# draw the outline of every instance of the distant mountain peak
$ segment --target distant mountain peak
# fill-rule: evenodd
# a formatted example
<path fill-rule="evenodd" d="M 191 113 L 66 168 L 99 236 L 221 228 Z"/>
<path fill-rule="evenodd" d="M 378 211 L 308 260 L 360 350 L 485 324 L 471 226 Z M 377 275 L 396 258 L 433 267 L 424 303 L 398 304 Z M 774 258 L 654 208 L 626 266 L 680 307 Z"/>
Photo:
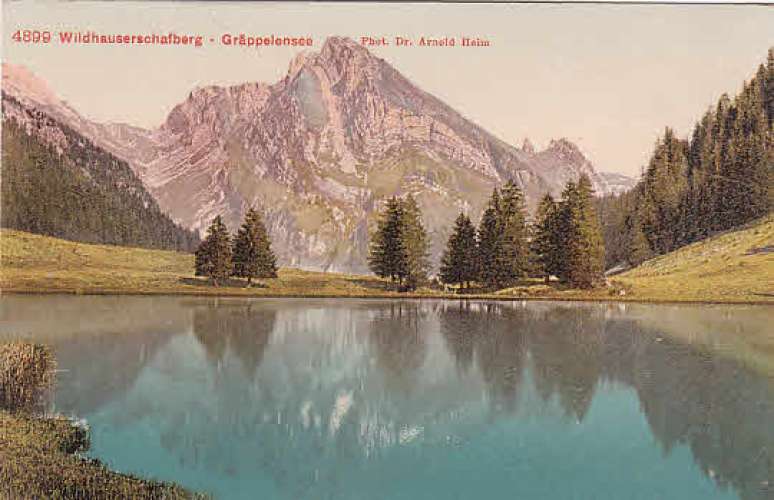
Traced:
<path fill-rule="evenodd" d="M 535 152 L 535 148 L 533 144 L 530 140 L 529 138 L 525 138 L 522 145 L 521 150 L 526 153 L 529 154 L 534 154 Z"/>
<path fill-rule="evenodd" d="M 57 106 L 61 105 L 61 101 L 50 87 L 47 82 L 40 78 L 24 66 L 7 63 L 2 63 L 2 86 L 3 90 L 10 93 L 16 97 L 32 101 L 40 105 L 49 106 Z"/>
<path fill-rule="evenodd" d="M 565 137 L 557 139 L 552 139 L 546 149 L 547 152 L 553 153 L 570 162 L 583 162 L 588 161 L 580 149 L 576 144 Z"/>

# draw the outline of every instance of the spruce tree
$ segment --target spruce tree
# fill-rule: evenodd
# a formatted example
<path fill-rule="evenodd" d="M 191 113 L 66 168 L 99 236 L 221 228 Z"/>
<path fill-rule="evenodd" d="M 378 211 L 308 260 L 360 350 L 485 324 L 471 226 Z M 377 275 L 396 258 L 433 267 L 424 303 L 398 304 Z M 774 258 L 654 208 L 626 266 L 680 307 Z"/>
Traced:
<path fill-rule="evenodd" d="M 406 253 L 407 261 L 406 288 L 414 289 L 426 281 L 429 268 L 429 254 L 427 234 L 422 223 L 421 211 L 415 199 L 410 194 L 402 202 L 403 209 L 402 232 L 402 237 Z"/>
<path fill-rule="evenodd" d="M 469 286 L 470 282 L 477 280 L 477 272 L 476 257 L 478 252 L 476 242 L 476 231 L 468 216 L 461 212 L 455 221 L 455 225 L 441 260 L 440 278 L 443 283 L 452 284 L 457 284 L 461 287 Z"/>
<path fill-rule="evenodd" d="M 626 262 L 631 266 L 636 266 L 653 256 L 649 244 L 642 230 L 642 227 L 636 212 L 627 215 L 624 224 L 625 236 L 625 248 Z"/>
<path fill-rule="evenodd" d="M 525 276 L 529 266 L 528 231 L 526 220 L 526 212 L 524 196 L 522 190 L 510 179 L 503 188 L 501 194 L 500 207 L 501 205 L 499 226 L 500 234 L 500 242 L 495 261 L 495 266 L 499 275 L 498 280 L 501 284 L 510 283 Z"/>
<path fill-rule="evenodd" d="M 574 237 L 574 221 L 576 218 L 574 211 L 577 203 L 577 187 L 576 183 L 572 181 L 568 181 L 562 193 L 562 196 L 557 209 L 553 238 L 557 243 L 557 253 L 556 274 L 562 282 L 569 282 L 570 276 L 570 247 Z"/>
<path fill-rule="evenodd" d="M 558 224 L 559 210 L 557 204 L 548 192 L 542 199 L 537 210 L 534 237 L 532 241 L 531 248 L 536 257 L 538 272 L 544 276 L 546 283 L 548 283 L 551 275 L 558 275 L 561 268 L 561 250 L 560 246 Z"/>
<path fill-rule="evenodd" d="M 408 274 L 408 254 L 403 236 L 404 215 L 403 203 L 394 196 L 387 201 L 384 209 L 379 217 L 377 228 L 371 239 L 368 262 L 371 270 L 378 276 L 385 278 L 389 277 L 392 282 L 401 284 Z"/>
<path fill-rule="evenodd" d="M 501 274 L 496 265 L 497 257 L 500 251 L 501 243 L 500 212 L 500 200 L 498 191 L 495 187 L 488 205 L 483 214 L 479 225 L 478 234 L 478 258 L 479 278 L 488 288 L 495 288 L 499 287 Z"/>
<path fill-rule="evenodd" d="M 221 216 L 217 216 L 212 222 L 208 229 L 206 238 L 200 245 L 196 252 L 196 270 L 197 274 L 207 276 L 211 278 L 215 286 L 218 286 L 220 280 L 225 280 L 231 275 L 232 269 L 232 256 L 231 237 L 225 225 L 222 221 Z"/>
<path fill-rule="evenodd" d="M 574 189 L 569 192 L 566 209 L 567 225 L 566 229 L 565 252 L 566 279 L 572 286 L 582 288 L 591 288 L 602 279 L 604 270 L 604 246 L 595 206 L 593 200 L 593 190 L 591 182 L 587 175 L 583 173 Z"/>
<path fill-rule="evenodd" d="M 768 126 L 770 130 L 774 124 L 774 46 L 768 50 L 768 55 L 767 60 L 764 99 Z"/>
<path fill-rule="evenodd" d="M 245 219 L 235 238 L 233 246 L 233 275 L 247 278 L 247 283 L 250 287 L 253 278 L 275 278 L 277 274 L 276 258 L 272 251 L 268 234 L 259 212 L 252 208 L 246 214 Z"/>

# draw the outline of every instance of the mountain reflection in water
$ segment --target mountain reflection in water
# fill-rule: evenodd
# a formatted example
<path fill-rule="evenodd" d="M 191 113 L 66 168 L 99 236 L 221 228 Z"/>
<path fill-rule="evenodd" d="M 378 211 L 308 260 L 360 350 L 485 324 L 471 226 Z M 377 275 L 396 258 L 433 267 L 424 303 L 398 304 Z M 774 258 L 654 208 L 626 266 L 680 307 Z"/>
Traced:
<path fill-rule="evenodd" d="M 510 468 L 490 477 L 492 482 L 522 481 L 519 467 L 536 467 L 540 460 L 526 440 L 518 445 L 504 441 L 519 425 L 545 428 L 545 443 L 578 438 L 599 397 L 626 403 L 625 394 L 633 394 L 664 458 L 681 446 L 688 448 L 695 462 L 719 493 L 730 491 L 745 499 L 774 499 L 774 379 L 751 369 L 712 346 L 723 345 L 723 332 L 713 332 L 711 322 L 685 319 L 716 314 L 739 316 L 735 327 L 754 329 L 769 323 L 770 309 L 721 307 L 431 301 L 373 301 L 126 298 L 112 302 L 100 297 L 73 297 L 58 313 L 58 325 L 69 325 L 67 311 L 105 327 L 54 335 L 44 332 L 54 321 L 33 315 L 31 298 L 3 297 L 0 315 L 5 325 L 22 325 L 28 335 L 55 344 L 63 372 L 57 395 L 57 410 L 87 417 L 94 433 L 93 453 L 121 470 L 144 473 L 231 496 L 219 481 L 244 484 L 273 498 L 354 498 L 383 482 L 400 481 L 421 463 L 428 482 L 452 477 L 468 456 L 473 466 Z M 637 424 L 626 413 L 606 402 L 597 413 L 609 413 L 611 423 L 595 439 L 626 457 L 626 443 Z M 664 333 L 676 316 L 683 319 L 695 343 Z M 160 450 L 153 459 L 132 456 L 131 439 Z M 110 323 L 122 325 L 124 315 L 139 315 L 137 324 L 114 331 Z M 587 451 L 589 461 L 612 460 L 612 454 Z M 484 443 L 481 436 L 496 428 L 498 439 Z M 151 317 L 145 307 L 155 300 Z M 439 493 L 430 487 L 427 499 Z"/>

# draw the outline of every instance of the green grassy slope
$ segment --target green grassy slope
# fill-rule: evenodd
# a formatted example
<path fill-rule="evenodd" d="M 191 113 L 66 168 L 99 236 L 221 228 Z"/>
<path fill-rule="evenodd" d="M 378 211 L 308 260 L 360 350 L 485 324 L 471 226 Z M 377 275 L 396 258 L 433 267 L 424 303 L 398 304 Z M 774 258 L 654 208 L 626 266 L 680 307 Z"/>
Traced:
<path fill-rule="evenodd" d="M 104 245 L 84 244 L 12 230 L 3 229 L 0 233 L 0 289 L 7 291 L 55 291 L 81 293 L 167 293 L 261 295 L 314 295 L 337 296 L 381 295 L 386 293 L 387 283 L 374 277 L 305 271 L 293 269 L 281 269 L 277 279 L 262 280 L 258 286 L 247 289 L 243 280 L 231 280 L 228 286 L 212 287 L 204 278 L 193 278 L 194 255 L 183 253 Z"/>
<path fill-rule="evenodd" d="M 262 280 L 259 286 L 247 289 L 243 280 L 233 280 L 225 286 L 214 288 L 204 278 L 193 278 L 193 255 L 174 252 L 78 243 L 8 229 L 0 231 L 0 290 L 8 292 L 36 292 L 229 295 L 354 297 L 381 296 L 457 297 L 437 290 L 421 289 L 410 295 L 393 292 L 387 282 L 376 277 L 282 269 L 276 279 Z M 634 269 L 610 279 L 613 287 L 589 291 L 564 289 L 556 284 L 544 285 L 541 280 L 526 280 L 518 286 L 494 293 L 469 295 L 473 297 L 506 299 L 521 298 L 538 298 L 566 300 L 684 301 L 774 303 L 774 254 L 770 251 L 774 243 L 774 216 L 769 217 L 736 231 L 726 233 L 646 262 Z"/>
<path fill-rule="evenodd" d="M 687 246 L 665 255 L 647 261 L 636 268 L 612 279 L 630 288 L 634 296 L 646 297 L 653 300 L 668 300 L 674 296 L 684 300 L 734 301 L 761 301 L 774 302 L 774 216 L 770 216 L 738 229 Z"/>

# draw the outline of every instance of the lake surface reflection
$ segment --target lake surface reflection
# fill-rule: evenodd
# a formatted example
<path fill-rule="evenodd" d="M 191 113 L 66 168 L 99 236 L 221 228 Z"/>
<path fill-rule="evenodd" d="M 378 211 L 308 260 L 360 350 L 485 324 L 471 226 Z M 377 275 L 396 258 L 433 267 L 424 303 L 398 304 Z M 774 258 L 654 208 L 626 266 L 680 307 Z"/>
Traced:
<path fill-rule="evenodd" d="M 0 329 L 7 334 L 32 338 L 55 346 L 61 370 L 53 409 L 88 420 L 92 431 L 92 454 L 119 470 L 176 482 L 223 498 L 398 499 L 539 498 L 638 499 L 774 498 L 774 380 L 760 359 L 748 359 L 734 345 L 734 339 L 767 336 L 774 310 L 763 306 L 690 306 L 432 301 L 249 299 L 198 299 L 175 297 L 121 297 L 5 296 L 0 299 Z"/>

